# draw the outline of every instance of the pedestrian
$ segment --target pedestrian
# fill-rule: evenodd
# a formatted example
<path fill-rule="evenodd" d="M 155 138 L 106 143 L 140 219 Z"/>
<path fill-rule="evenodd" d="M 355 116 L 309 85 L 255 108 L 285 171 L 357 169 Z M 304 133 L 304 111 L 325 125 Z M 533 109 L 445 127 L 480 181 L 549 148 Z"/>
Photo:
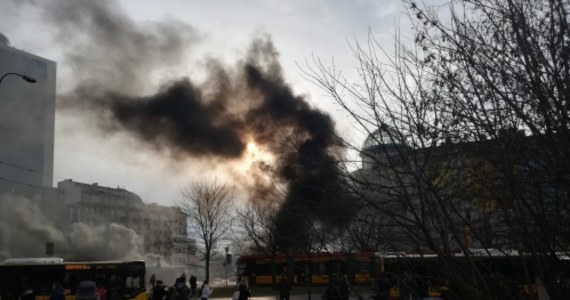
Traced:
<path fill-rule="evenodd" d="M 186 280 L 185 282 L 186 277 L 184 275 L 182 276 L 176 280 L 176 282 L 175 286 L 177 295 L 176 299 L 179 300 L 188 300 L 190 295 L 190 290 L 186 284 Z"/>
<path fill-rule="evenodd" d="M 75 299 L 78 300 L 98 300 L 97 287 L 95 282 L 90 280 L 83 280 L 78 283 L 76 290 L 76 295 Z"/>
<path fill-rule="evenodd" d="M 278 284 L 278 287 L 280 295 L 280 300 L 289 300 L 290 298 L 290 294 L 291 286 L 287 279 L 285 275 L 282 275 L 280 280 Z"/>
<path fill-rule="evenodd" d="M 338 278 L 336 274 L 332 274 L 329 278 L 329 284 L 326 290 L 325 291 L 325 296 L 327 300 L 342 300 L 340 288 L 340 284 Z"/>
<path fill-rule="evenodd" d="M 248 299 L 250 296 L 250 292 L 247 281 L 244 277 L 238 286 L 239 295 L 238 300 L 248 300 Z"/>
<path fill-rule="evenodd" d="M 61 284 L 57 281 L 52 284 L 52 290 L 50 296 L 50 300 L 65 300 L 65 291 Z"/>
<path fill-rule="evenodd" d="M 208 300 L 209 296 L 212 294 L 213 290 L 208 284 L 209 281 L 208 280 L 204 280 L 200 290 L 200 294 L 201 300 Z"/>
<path fill-rule="evenodd" d="M 407 272 L 404 272 L 403 276 L 401 279 L 399 286 L 400 295 L 400 299 L 404 299 L 407 300 L 415 298 L 417 295 L 416 290 L 416 282 L 412 275 Z"/>
<path fill-rule="evenodd" d="M 154 287 L 152 289 L 152 300 L 165 300 L 163 299 L 167 296 L 167 292 L 163 284 L 163 281 L 161 280 L 157 280 Z"/>
<path fill-rule="evenodd" d="M 101 284 L 99 284 L 101 283 L 97 284 L 97 291 L 98 299 L 101 300 L 107 300 L 107 291 L 105 287 Z"/>
<path fill-rule="evenodd" d="M 191 291 L 191 296 L 196 296 L 197 284 L 197 278 L 193 275 L 191 275 L 189 280 Z"/>
<path fill-rule="evenodd" d="M 176 300 L 177 298 L 176 288 L 174 286 L 170 286 L 167 291 L 166 298 L 166 300 Z"/>
<path fill-rule="evenodd" d="M 381 297 L 384 299 L 389 299 L 390 297 L 390 291 L 392 287 L 392 283 L 385 273 L 380 273 L 378 278 L 376 280 L 376 288 L 379 295 Z M 401 299 L 407 299 L 402 297 Z"/>
<path fill-rule="evenodd" d="M 20 295 L 19 299 L 22 300 L 35 300 L 35 293 L 31 286 L 25 285 L 24 286 L 23 291 Z"/>
<path fill-rule="evenodd" d="M 340 280 L 340 290 L 341 298 L 344 300 L 349 300 L 350 290 L 350 288 L 348 280 L 345 275 Z"/>

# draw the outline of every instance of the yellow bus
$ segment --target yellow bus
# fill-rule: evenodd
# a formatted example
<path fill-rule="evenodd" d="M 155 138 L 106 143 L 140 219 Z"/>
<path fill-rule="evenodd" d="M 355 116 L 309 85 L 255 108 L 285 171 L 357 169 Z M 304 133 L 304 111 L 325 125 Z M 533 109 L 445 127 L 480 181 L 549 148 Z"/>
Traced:
<path fill-rule="evenodd" d="M 145 286 L 145 261 L 106 261 L 84 262 L 64 262 L 60 260 L 47 260 L 42 262 L 32 261 L 23 261 L 5 262 L 0 264 L 0 300 L 17 300 L 26 289 L 31 289 L 35 295 L 35 300 L 48 300 L 51 293 L 53 284 L 57 282 L 63 286 L 66 300 L 74 300 L 77 284 L 82 281 L 87 280 L 95 282 L 99 288 L 103 288 L 106 292 L 106 300 L 147 300 L 147 294 Z"/>
<path fill-rule="evenodd" d="M 461 270 L 466 270 L 467 277 L 472 267 L 488 281 L 490 291 L 504 292 L 505 283 L 511 285 L 512 293 L 517 292 L 530 299 L 536 299 L 538 295 L 538 287 L 535 281 L 536 276 L 543 276 L 550 281 L 547 285 L 561 295 L 560 299 L 570 299 L 570 260 L 567 256 L 551 257 L 534 257 L 522 255 L 511 255 L 473 256 L 469 258 L 459 255 L 441 258 L 432 253 L 407 253 L 381 254 L 372 252 L 342 253 L 279 254 L 272 259 L 264 255 L 245 255 L 239 257 L 236 264 L 239 276 L 248 279 L 250 285 L 270 285 L 279 280 L 273 280 L 273 274 L 278 278 L 282 274 L 289 274 L 293 285 L 328 285 L 330 278 L 343 278 L 351 285 L 366 285 L 377 291 L 381 289 L 388 295 L 391 300 L 408 299 L 404 296 L 412 295 L 423 298 L 436 298 L 444 294 L 450 294 L 458 292 L 453 289 L 454 273 L 446 271 L 445 264 Z"/>

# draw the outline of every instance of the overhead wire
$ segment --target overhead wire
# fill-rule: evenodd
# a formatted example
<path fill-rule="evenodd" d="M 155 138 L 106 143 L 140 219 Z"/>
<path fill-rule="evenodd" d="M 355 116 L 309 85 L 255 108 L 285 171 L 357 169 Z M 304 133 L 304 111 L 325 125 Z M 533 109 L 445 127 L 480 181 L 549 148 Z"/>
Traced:
<path fill-rule="evenodd" d="M 12 163 L 0 160 L 0 166 L 4 165 L 13 168 L 18 169 L 32 173 L 50 178 L 53 182 L 53 179 L 65 180 L 65 179 L 54 175 L 41 172 L 32 168 L 27 167 Z M 54 187 L 52 186 L 40 186 L 35 184 L 27 183 L 17 180 L 0 176 L 0 180 L 5 182 L 17 185 L 40 189 L 44 189 L 47 187 Z"/>

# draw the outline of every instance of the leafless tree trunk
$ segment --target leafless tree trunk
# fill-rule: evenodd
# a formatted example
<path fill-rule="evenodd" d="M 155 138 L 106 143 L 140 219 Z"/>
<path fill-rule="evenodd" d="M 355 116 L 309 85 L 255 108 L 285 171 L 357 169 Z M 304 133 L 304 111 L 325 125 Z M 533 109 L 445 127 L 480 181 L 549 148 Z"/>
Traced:
<path fill-rule="evenodd" d="M 186 188 L 181 191 L 182 198 L 175 203 L 188 217 L 190 232 L 195 233 L 198 237 L 199 241 L 203 244 L 203 248 L 198 250 L 205 262 L 206 281 L 210 279 L 210 260 L 219 253 L 217 248 L 220 242 L 225 238 L 232 223 L 232 201 L 233 196 L 230 188 L 226 185 L 220 183 L 216 180 L 203 180 L 190 183 Z"/>

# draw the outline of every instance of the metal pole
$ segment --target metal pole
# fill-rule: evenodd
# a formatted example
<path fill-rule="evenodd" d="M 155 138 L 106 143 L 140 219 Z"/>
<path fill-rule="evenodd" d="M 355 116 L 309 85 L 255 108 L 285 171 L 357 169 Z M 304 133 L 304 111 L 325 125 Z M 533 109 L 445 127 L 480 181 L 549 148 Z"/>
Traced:
<path fill-rule="evenodd" d="M 308 256 L 308 262 L 306 270 L 306 277 L 308 281 L 307 289 L 308 293 L 308 300 L 311 300 L 311 287 L 312 283 L 311 264 L 311 254 L 309 249 Z"/>
<path fill-rule="evenodd" d="M 228 276 L 227 271 L 229 262 L 227 261 L 229 249 L 229 247 L 225 247 L 225 252 L 226 256 L 225 259 L 226 261 L 224 263 L 225 274 L 226 288 L 228 285 Z"/>

